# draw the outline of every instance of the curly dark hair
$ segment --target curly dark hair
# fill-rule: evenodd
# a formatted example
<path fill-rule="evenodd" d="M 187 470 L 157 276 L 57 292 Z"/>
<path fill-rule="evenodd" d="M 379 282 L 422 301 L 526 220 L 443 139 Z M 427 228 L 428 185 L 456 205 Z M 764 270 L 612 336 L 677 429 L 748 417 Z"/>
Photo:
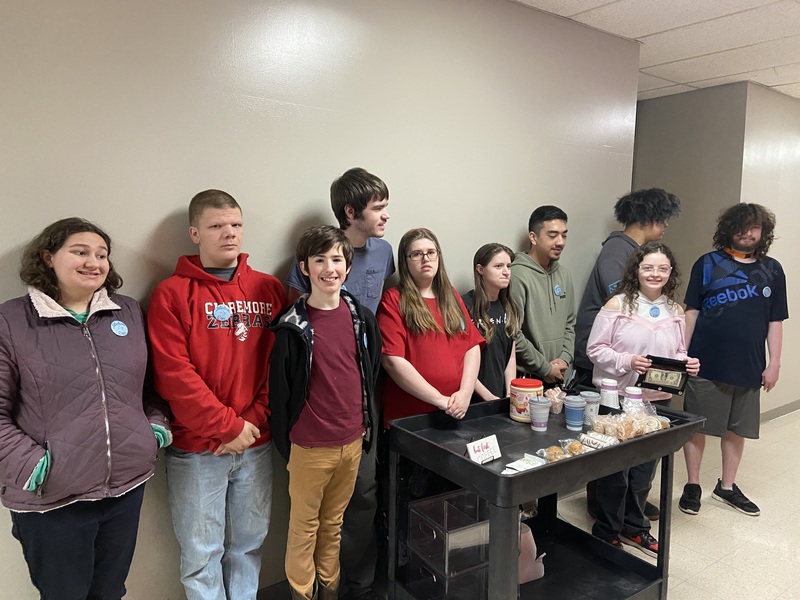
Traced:
<path fill-rule="evenodd" d="M 754 252 L 756 260 L 763 260 L 767 255 L 771 245 L 775 238 L 774 232 L 776 223 L 775 216 L 770 210 L 758 204 L 750 203 L 741 203 L 730 207 L 723 212 L 718 219 L 717 229 L 713 238 L 713 246 L 720 250 L 731 247 L 735 235 L 745 232 L 753 226 L 761 226 L 761 239 Z"/>
<path fill-rule="evenodd" d="M 680 215 L 681 203 L 678 197 L 660 188 L 652 188 L 634 191 L 620 198 L 614 206 L 615 219 L 626 226 L 637 223 L 644 225 L 665 222 Z"/>
<path fill-rule="evenodd" d="M 108 259 L 109 269 L 103 286 L 110 295 L 122 286 L 122 278 L 115 270 L 110 258 L 111 250 L 111 239 L 100 227 L 82 218 L 72 217 L 59 220 L 46 227 L 43 231 L 29 242 L 22 253 L 19 275 L 23 282 L 40 290 L 58 302 L 61 297 L 57 279 L 54 270 L 45 263 L 43 253 L 46 251 L 52 254 L 58 251 L 72 234 L 88 232 L 99 235 L 104 241 L 108 249 Z"/>
<path fill-rule="evenodd" d="M 630 256 L 625 266 L 622 278 L 615 292 L 623 295 L 622 309 L 632 313 L 636 310 L 639 287 L 638 271 L 641 263 L 645 256 L 654 253 L 661 253 L 667 257 L 672 267 L 669 278 L 661 291 L 666 296 L 670 304 L 677 304 L 675 296 L 680 285 L 680 271 L 673 253 L 667 245 L 659 241 L 653 241 L 642 245 Z"/>

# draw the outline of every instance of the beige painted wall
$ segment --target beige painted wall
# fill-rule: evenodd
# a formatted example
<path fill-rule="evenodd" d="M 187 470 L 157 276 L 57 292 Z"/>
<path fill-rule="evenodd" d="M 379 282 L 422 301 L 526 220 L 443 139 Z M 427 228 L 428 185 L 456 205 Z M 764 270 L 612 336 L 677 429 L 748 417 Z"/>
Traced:
<path fill-rule="evenodd" d="M 662 187 L 677 195 L 682 201 L 682 215 L 670 224 L 664 239 L 675 252 L 686 282 L 692 265 L 698 256 L 711 250 L 716 217 L 721 210 L 739 201 L 742 169 L 742 141 L 744 137 L 746 101 L 746 84 L 732 84 L 639 102 L 637 110 L 633 181 L 633 188 Z"/>
<path fill-rule="evenodd" d="M 579 291 L 611 223 L 613 199 L 630 190 L 638 58 L 637 45 L 513 3 L 494 0 L 228 0 L 119 1 L 77 0 L 70 2 L 4 2 L 0 12 L 0 199 L 0 301 L 23 293 L 15 272 L 21 246 L 45 225 L 63 216 L 80 215 L 101 223 L 115 239 L 114 258 L 126 283 L 122 291 L 145 302 L 156 283 L 170 274 L 178 255 L 192 251 L 184 212 L 189 198 L 202 188 L 219 187 L 232 193 L 245 208 L 246 244 L 253 265 L 284 278 L 298 232 L 311 222 L 333 222 L 326 195 L 331 180 L 351 166 L 361 165 L 385 178 L 391 190 L 389 241 L 395 244 L 406 229 L 424 224 L 439 234 L 452 277 L 461 290 L 469 289 L 471 255 L 480 244 L 497 240 L 520 248 L 530 211 L 539 204 L 556 203 L 569 212 L 572 236 L 563 261 L 574 273 Z M 166 503 L 162 464 L 149 486 L 127 597 L 136 600 L 183 598 L 177 574 L 177 551 Z M 8 511 L 0 511 L 0 575 L 4 598 L 34 599 L 17 543 L 11 538 Z M 262 577 L 264 585 L 282 579 L 287 503 L 284 465 L 276 464 L 275 506 Z"/>
<path fill-rule="evenodd" d="M 741 198 L 742 202 L 755 202 L 769 207 L 775 212 L 777 220 L 777 237 L 770 254 L 780 261 L 787 275 L 790 319 L 784 323 L 784 339 L 782 359 L 781 381 L 772 393 L 762 395 L 762 411 L 773 410 L 789 402 L 800 398 L 793 369 L 800 363 L 800 315 L 793 311 L 794 303 L 800 296 L 800 240 L 796 225 L 800 216 L 800 100 L 779 93 L 751 82 L 748 87 Z"/>
<path fill-rule="evenodd" d="M 797 297 L 800 278 L 800 244 L 793 225 L 800 214 L 797 203 L 800 192 L 800 101 L 752 83 L 741 82 L 640 102 L 637 109 L 637 116 L 633 184 L 634 188 L 658 185 L 676 193 L 682 200 L 682 216 L 670 226 L 665 241 L 675 249 L 686 280 L 696 257 L 711 250 L 717 217 L 725 208 L 739 202 L 756 202 L 773 209 L 777 218 L 777 238 L 770 253 L 781 262 L 786 272 L 791 317 L 792 299 Z M 762 394 L 761 413 L 785 407 L 800 397 L 791 377 L 791 365 L 796 365 L 800 351 L 800 325 L 796 318 L 785 321 L 781 380 L 776 388 L 768 394 Z"/>

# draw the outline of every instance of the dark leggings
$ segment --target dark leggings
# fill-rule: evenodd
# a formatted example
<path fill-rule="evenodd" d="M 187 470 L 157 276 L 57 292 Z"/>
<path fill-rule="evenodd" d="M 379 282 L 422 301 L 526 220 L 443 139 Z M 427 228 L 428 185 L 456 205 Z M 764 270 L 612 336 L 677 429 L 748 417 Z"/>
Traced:
<path fill-rule="evenodd" d="M 43 513 L 33 512 L 12 512 L 12 533 L 21 543 L 32 581 L 42 600 L 120 600 L 125 594 L 125 584 L 134 552 L 144 489 L 143 484 L 121 496 L 94 501 L 82 501 Z"/>

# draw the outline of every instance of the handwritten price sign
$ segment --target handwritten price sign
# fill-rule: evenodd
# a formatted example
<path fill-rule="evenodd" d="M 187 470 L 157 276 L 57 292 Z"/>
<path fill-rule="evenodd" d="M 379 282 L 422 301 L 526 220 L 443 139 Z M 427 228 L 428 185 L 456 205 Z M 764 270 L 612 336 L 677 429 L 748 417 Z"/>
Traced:
<path fill-rule="evenodd" d="M 467 448 L 468 454 L 471 460 L 479 464 L 484 464 L 501 457 L 501 454 L 496 435 L 491 436 L 474 441 L 467 444 Z"/>

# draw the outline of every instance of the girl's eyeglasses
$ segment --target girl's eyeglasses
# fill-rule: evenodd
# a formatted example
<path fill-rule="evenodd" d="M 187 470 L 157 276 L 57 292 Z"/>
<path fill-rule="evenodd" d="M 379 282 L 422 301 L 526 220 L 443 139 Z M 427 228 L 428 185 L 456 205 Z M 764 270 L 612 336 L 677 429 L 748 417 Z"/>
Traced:
<path fill-rule="evenodd" d="M 647 275 L 651 275 L 655 273 L 659 275 L 668 275 L 672 270 L 672 266 L 658 266 L 658 267 L 651 265 L 641 265 L 639 268 L 640 273 Z"/>
<path fill-rule="evenodd" d="M 419 250 L 413 251 L 409 254 L 408 253 L 408 258 L 413 261 L 421 261 L 424 257 L 432 261 L 438 259 L 438 251 L 435 249 L 431 249 L 424 252 Z"/>

